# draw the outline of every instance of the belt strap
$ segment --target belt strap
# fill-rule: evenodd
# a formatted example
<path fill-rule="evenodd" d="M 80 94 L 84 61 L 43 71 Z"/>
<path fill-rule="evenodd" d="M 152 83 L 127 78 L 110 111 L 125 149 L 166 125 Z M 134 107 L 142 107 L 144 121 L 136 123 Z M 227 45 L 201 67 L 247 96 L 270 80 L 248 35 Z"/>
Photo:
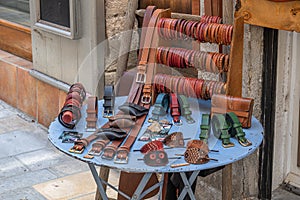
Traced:
<path fill-rule="evenodd" d="M 96 127 L 98 116 L 98 98 L 95 96 L 89 96 L 87 100 L 87 108 L 86 113 L 87 111 L 86 124 L 86 130 L 89 131 L 95 131 L 97 127 Z"/>
<path fill-rule="evenodd" d="M 174 125 L 178 126 L 182 125 L 182 122 L 180 118 L 180 109 L 179 107 L 177 95 L 175 93 L 171 93 L 170 96 L 170 112 L 173 119 Z"/>
<path fill-rule="evenodd" d="M 210 131 L 210 114 L 202 114 L 201 124 L 200 126 L 201 132 L 199 137 L 201 138 L 199 139 L 206 143 L 208 142 L 208 139 Z"/>
<path fill-rule="evenodd" d="M 188 124 L 192 124 L 196 122 L 195 121 L 192 117 L 191 114 L 192 116 L 192 111 L 190 109 L 190 105 L 186 97 L 187 96 L 181 95 L 177 95 L 179 96 L 178 100 L 180 105 L 181 115 L 185 117 L 187 121 Z"/>
<path fill-rule="evenodd" d="M 159 121 L 159 116 L 163 116 L 167 114 L 167 112 L 169 105 L 169 95 L 165 93 L 161 93 L 157 95 L 156 101 L 154 105 L 154 108 L 152 112 L 152 116 L 153 117 L 149 118 L 150 122 L 157 121 Z"/>
<path fill-rule="evenodd" d="M 136 83 L 145 83 L 146 81 L 146 85 L 144 86 L 143 95 L 140 102 L 145 108 L 149 108 L 150 106 L 151 99 L 152 81 L 154 71 L 154 67 L 153 65 L 149 65 L 150 68 L 148 69 L 147 74 L 147 79 L 142 81 L 138 80 L 141 74 L 145 73 L 148 61 L 150 50 L 152 39 L 153 41 L 154 28 L 156 24 L 157 20 L 159 16 L 164 10 L 160 9 L 156 9 L 158 10 L 155 10 L 149 22 L 148 27 L 152 28 L 152 30 L 147 29 L 147 33 L 146 33 L 144 46 L 143 51 L 141 58 L 141 60 L 138 67 L 137 79 Z M 114 161 L 116 163 L 127 163 L 128 161 L 128 155 L 131 147 L 135 141 L 142 125 L 143 124 L 146 117 L 146 115 L 144 115 L 138 119 L 137 120 L 136 124 L 130 132 L 130 133 L 123 144 L 118 148 L 117 153 L 117 154 Z"/>
<path fill-rule="evenodd" d="M 229 133 L 229 128 L 230 128 L 226 120 L 225 115 L 221 114 L 214 114 L 212 118 L 212 119 L 211 123 L 212 127 L 215 137 L 220 138 L 222 141 L 222 146 L 226 148 L 233 147 L 234 145 L 230 140 L 231 135 Z"/>
<path fill-rule="evenodd" d="M 245 133 L 243 131 L 242 126 L 236 114 L 232 112 L 230 112 L 226 114 L 226 118 L 227 122 L 231 124 L 230 133 L 238 139 L 239 143 L 243 146 L 249 146 L 253 144 L 246 138 L 245 137 Z"/>
<path fill-rule="evenodd" d="M 107 118 L 114 115 L 114 107 L 115 101 L 114 86 L 112 85 L 106 85 L 104 88 L 104 93 L 103 100 L 104 98 L 103 108 L 104 106 L 103 113 L 103 117 Z"/>

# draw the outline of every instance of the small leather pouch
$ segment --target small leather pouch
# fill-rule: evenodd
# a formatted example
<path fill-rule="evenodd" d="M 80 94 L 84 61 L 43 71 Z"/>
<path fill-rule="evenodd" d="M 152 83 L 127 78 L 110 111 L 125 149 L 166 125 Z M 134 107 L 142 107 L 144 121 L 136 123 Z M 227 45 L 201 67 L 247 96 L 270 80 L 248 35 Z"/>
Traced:
<path fill-rule="evenodd" d="M 146 108 L 142 106 L 132 103 L 129 103 L 127 102 L 123 104 L 124 105 L 119 106 L 119 110 L 123 111 L 126 114 L 128 114 L 138 117 L 148 113 L 149 109 Z"/>
<path fill-rule="evenodd" d="M 250 128 L 251 126 L 251 119 L 253 110 L 254 100 L 251 98 L 246 98 L 229 96 L 227 95 L 216 94 L 212 96 L 211 105 L 211 114 L 217 113 L 224 114 L 230 112 L 232 112 L 236 114 L 239 119 L 241 123 L 243 128 Z"/>

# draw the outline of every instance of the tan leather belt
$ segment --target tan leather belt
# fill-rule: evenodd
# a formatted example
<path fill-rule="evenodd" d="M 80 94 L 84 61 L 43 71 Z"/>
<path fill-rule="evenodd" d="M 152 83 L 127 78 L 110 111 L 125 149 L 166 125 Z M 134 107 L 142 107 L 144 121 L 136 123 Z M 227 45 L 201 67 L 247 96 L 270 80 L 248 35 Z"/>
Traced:
<path fill-rule="evenodd" d="M 97 127 L 96 124 L 97 124 L 98 114 L 98 98 L 95 96 L 89 96 L 87 100 L 87 108 L 86 113 L 87 111 L 86 124 L 86 131 L 95 131 Z"/>

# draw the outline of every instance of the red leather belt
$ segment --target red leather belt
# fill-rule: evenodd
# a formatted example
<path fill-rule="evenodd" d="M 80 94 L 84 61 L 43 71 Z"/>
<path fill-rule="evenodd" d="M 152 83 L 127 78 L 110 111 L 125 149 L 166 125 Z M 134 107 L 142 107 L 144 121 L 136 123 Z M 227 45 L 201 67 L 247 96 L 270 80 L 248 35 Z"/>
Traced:
<path fill-rule="evenodd" d="M 180 109 L 178 101 L 177 96 L 175 93 L 171 93 L 170 96 L 170 112 L 173 119 L 173 121 L 174 125 L 178 126 L 182 125 L 182 122 L 180 118 Z"/>
<path fill-rule="evenodd" d="M 95 96 L 89 96 L 87 100 L 87 108 L 86 113 L 87 111 L 86 124 L 86 130 L 89 131 L 95 131 L 97 127 L 96 124 L 97 124 L 98 114 L 98 98 Z"/>

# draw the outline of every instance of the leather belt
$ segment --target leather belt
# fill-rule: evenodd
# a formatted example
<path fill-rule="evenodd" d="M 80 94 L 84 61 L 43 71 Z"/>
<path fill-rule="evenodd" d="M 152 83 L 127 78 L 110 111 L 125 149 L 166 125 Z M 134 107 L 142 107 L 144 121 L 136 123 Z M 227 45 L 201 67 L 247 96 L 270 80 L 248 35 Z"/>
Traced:
<path fill-rule="evenodd" d="M 180 118 L 180 110 L 178 102 L 177 95 L 175 93 L 171 93 L 170 96 L 170 112 L 173 119 L 173 121 L 174 125 L 178 126 L 182 125 L 182 122 Z"/>
<path fill-rule="evenodd" d="M 73 129 L 78 122 L 81 117 L 81 113 L 80 109 L 84 100 L 85 100 L 86 94 L 86 93 L 85 89 L 81 83 L 76 83 L 72 85 L 71 86 L 69 90 L 63 107 L 60 112 L 58 116 L 58 121 L 65 127 L 71 129 Z"/>
<path fill-rule="evenodd" d="M 220 138 L 222 141 L 222 146 L 226 148 L 233 147 L 234 145 L 235 144 L 230 141 L 231 134 L 230 136 L 229 132 L 229 128 L 230 128 L 226 120 L 226 118 L 224 114 L 214 114 L 211 121 L 211 124 L 215 137 Z"/>
<path fill-rule="evenodd" d="M 96 124 L 97 124 L 98 114 L 98 98 L 95 96 L 89 96 L 87 100 L 87 108 L 86 113 L 87 111 L 86 124 L 86 131 L 95 131 L 97 127 Z"/>
<path fill-rule="evenodd" d="M 242 126 L 236 114 L 232 112 L 230 112 L 226 114 L 226 120 L 231 124 L 230 133 L 237 138 L 239 143 L 243 146 L 249 146 L 253 144 L 249 141 L 249 140 L 245 138 L 245 133 L 243 131 Z"/>
<path fill-rule="evenodd" d="M 159 116 L 163 116 L 167 114 L 167 112 L 169 104 L 169 95 L 165 93 L 159 93 L 157 97 L 155 102 L 153 111 L 152 112 L 152 117 L 148 119 L 151 120 L 148 122 L 159 121 Z"/>
<path fill-rule="evenodd" d="M 178 95 L 179 98 L 178 99 L 180 105 L 181 115 L 185 117 L 188 124 L 196 123 L 195 122 L 195 121 L 192 117 L 192 115 L 191 117 L 192 111 L 190 110 L 190 106 L 187 99 L 184 95 Z"/>
<path fill-rule="evenodd" d="M 146 115 L 144 115 L 139 118 L 138 118 L 136 123 L 137 125 L 133 127 L 125 141 L 118 149 L 114 161 L 116 163 L 127 163 L 128 161 L 128 154 L 130 150 L 131 147 L 135 141 L 141 127 L 144 122 Z M 146 65 L 143 64 L 148 63 L 149 53 L 151 45 L 151 43 L 153 39 L 154 27 L 155 27 L 157 20 L 159 16 L 164 10 L 160 9 L 156 9 L 158 10 L 155 10 L 152 16 L 148 25 L 148 27 L 153 28 L 152 30 L 148 29 L 145 37 L 146 39 L 144 45 L 143 52 L 142 54 L 140 63 L 142 64 L 144 69 L 146 69 Z M 147 72 L 147 76 L 146 83 L 144 86 L 145 90 L 143 90 L 143 95 L 140 102 L 145 108 L 149 108 L 150 107 L 151 97 L 152 84 L 152 80 L 154 71 L 154 67 L 151 63 L 148 67 Z M 140 70 L 137 74 L 137 78 L 139 76 L 140 72 Z M 141 66 L 138 66 L 139 70 L 141 69 Z M 136 83 L 142 83 L 137 81 L 136 81 Z M 145 84 L 145 79 L 144 82 Z"/>
<path fill-rule="evenodd" d="M 202 116 L 200 128 L 201 129 L 200 136 L 199 135 L 200 140 L 201 140 L 206 143 L 208 142 L 208 139 L 210 131 L 210 114 L 202 114 Z"/>
<path fill-rule="evenodd" d="M 112 85 L 108 85 L 104 87 L 104 93 L 103 100 L 104 98 L 103 108 L 104 106 L 103 113 L 103 117 L 108 118 L 114 115 L 114 107 L 115 101 L 114 86 Z"/>

